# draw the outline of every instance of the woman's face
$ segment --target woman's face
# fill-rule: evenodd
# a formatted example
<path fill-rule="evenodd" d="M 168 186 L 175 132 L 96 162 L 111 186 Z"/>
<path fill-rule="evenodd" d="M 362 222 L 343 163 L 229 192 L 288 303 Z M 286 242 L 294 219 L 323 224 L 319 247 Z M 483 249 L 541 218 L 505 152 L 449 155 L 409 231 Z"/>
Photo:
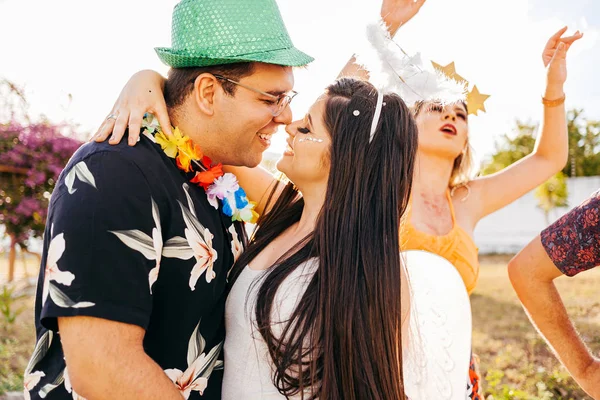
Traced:
<path fill-rule="evenodd" d="M 288 145 L 281 160 L 277 163 L 277 168 L 287 176 L 300 190 L 307 185 L 322 184 L 326 185 L 329 173 L 329 150 L 331 143 L 330 135 L 323 122 L 323 115 L 325 108 L 326 98 L 324 94 L 310 107 L 309 111 L 303 119 L 295 121 L 286 127 Z"/>
<path fill-rule="evenodd" d="M 424 153 L 446 158 L 446 157 L 453 160 L 460 155 L 467 145 L 468 135 L 468 115 L 465 106 L 460 102 L 443 105 L 438 102 L 430 102 L 424 104 L 415 119 L 418 127 L 418 151 Z"/>

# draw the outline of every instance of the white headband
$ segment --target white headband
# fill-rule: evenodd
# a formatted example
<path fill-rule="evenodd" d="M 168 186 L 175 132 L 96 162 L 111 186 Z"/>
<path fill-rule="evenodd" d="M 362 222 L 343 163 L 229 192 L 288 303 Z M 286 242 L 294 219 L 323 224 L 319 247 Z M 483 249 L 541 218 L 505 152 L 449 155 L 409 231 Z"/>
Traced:
<path fill-rule="evenodd" d="M 371 143 L 373 139 L 378 123 L 381 114 L 383 103 L 383 93 L 379 90 L 377 90 L 378 95 L 377 100 L 375 111 L 370 131 L 369 143 Z"/>

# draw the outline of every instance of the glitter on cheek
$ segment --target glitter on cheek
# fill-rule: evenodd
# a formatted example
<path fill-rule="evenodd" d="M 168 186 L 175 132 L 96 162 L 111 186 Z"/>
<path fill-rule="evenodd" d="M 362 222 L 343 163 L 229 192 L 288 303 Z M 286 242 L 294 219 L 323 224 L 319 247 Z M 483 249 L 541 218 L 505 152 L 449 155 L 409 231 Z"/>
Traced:
<path fill-rule="evenodd" d="M 323 139 L 307 137 L 308 138 L 301 138 L 297 141 L 300 143 L 301 143 L 306 141 L 319 143 L 323 142 Z"/>

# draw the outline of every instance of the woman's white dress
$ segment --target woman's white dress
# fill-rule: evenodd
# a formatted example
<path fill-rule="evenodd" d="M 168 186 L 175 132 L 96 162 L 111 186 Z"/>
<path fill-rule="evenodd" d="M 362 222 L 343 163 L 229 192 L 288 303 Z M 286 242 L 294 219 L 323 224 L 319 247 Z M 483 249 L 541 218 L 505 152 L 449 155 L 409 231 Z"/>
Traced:
<path fill-rule="evenodd" d="M 446 260 L 436 255 L 421 251 L 403 252 L 411 289 L 411 308 L 407 346 L 403 349 L 404 375 L 406 393 L 411 400 L 465 400 L 471 347 L 471 315 L 469 299 L 463 282 L 455 268 Z M 255 326 L 254 308 L 258 288 L 267 272 L 254 270 L 246 267 L 238 277 L 227 299 L 225 316 L 226 336 L 224 347 L 224 375 L 222 396 L 224 400 L 284 399 L 272 382 L 272 365 L 266 344 Z M 311 259 L 295 270 L 280 287 L 275 298 L 272 321 L 286 321 L 302 296 L 318 265 L 317 259 Z M 272 329 L 277 334 L 277 322 Z M 299 399 L 299 395 L 291 398 Z"/>

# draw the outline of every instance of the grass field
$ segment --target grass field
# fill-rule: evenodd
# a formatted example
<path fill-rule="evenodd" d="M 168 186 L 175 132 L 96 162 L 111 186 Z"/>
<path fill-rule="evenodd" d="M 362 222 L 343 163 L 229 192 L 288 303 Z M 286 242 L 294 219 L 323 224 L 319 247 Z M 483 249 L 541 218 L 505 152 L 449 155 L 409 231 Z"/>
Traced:
<path fill-rule="evenodd" d="M 530 400 L 571 399 L 588 399 L 560 365 L 531 325 L 520 305 L 507 277 L 506 268 L 510 256 L 483 256 L 481 260 L 481 270 L 479 284 L 472 296 L 473 323 L 474 327 L 473 340 L 474 352 L 480 356 L 485 398 L 489 400 L 510 399 Z M 8 324 L 0 314 L 0 393 L 13 390 L 20 391 L 22 386 L 22 373 L 34 344 L 33 297 L 25 297 L 15 303 L 12 309 L 25 308 L 13 324 Z M 557 284 L 565 303 L 581 334 L 596 354 L 600 353 L 600 297 L 597 292 L 600 287 L 600 268 L 573 278 L 559 278 Z M 6 281 L 6 254 L 0 254 L 0 284 Z M 28 272 L 35 275 L 37 260 L 27 258 Z M 20 259 L 17 265 L 18 276 L 22 276 L 23 266 Z"/>
<path fill-rule="evenodd" d="M 474 352 L 480 356 L 482 374 L 485 378 L 484 386 L 486 398 L 499 399 L 588 399 L 553 356 L 544 342 L 531 325 L 520 304 L 507 277 L 506 266 L 511 257 L 505 256 L 483 257 L 479 283 L 472 296 L 473 328 L 473 342 Z M 555 281 L 570 315 L 585 341 L 597 355 L 600 351 L 600 297 L 597 292 L 600 287 L 600 268 L 572 278 L 561 277 Z"/>

